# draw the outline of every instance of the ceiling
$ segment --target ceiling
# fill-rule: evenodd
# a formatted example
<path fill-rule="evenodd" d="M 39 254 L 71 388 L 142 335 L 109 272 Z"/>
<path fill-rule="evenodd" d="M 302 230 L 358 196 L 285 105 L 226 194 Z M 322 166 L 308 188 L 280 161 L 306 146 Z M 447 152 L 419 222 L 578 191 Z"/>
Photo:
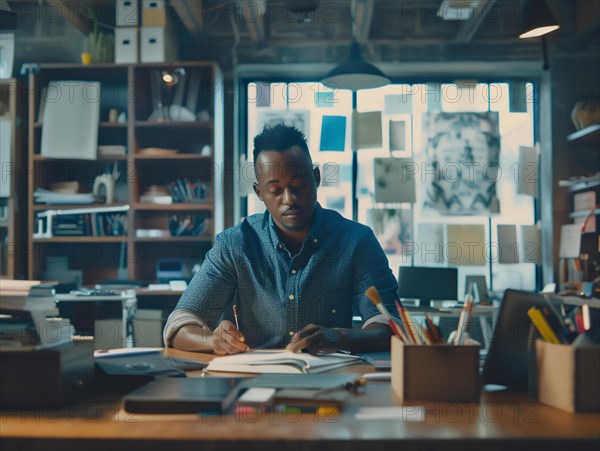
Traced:
<path fill-rule="evenodd" d="M 227 70 L 244 63 L 334 63 L 346 59 L 351 41 L 361 42 L 365 58 L 373 62 L 487 60 L 528 60 L 540 58 L 539 39 L 521 40 L 517 38 L 523 0 L 445 0 L 451 4 L 472 2 L 474 7 L 469 14 L 443 8 L 451 18 L 461 17 L 468 20 L 447 20 L 437 15 L 443 0 L 167 0 L 169 14 L 178 33 L 180 45 L 185 59 L 215 59 Z M 547 0 L 548 4 L 561 24 L 561 29 L 549 36 L 550 50 L 555 53 L 598 52 L 600 39 L 600 2 L 595 0 Z M 93 3 L 101 23 L 108 28 L 114 26 L 114 0 L 23 0 L 7 2 L 19 12 L 28 4 L 58 5 L 70 24 L 87 34 L 92 26 L 86 7 Z"/>

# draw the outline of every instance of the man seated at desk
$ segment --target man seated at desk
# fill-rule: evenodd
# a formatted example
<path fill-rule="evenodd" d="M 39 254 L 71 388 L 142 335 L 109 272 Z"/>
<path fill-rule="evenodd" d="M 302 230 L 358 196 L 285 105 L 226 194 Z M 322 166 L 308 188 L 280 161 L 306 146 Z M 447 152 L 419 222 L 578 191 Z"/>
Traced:
<path fill-rule="evenodd" d="M 384 253 L 370 228 L 344 218 L 336 212 L 322 208 L 317 201 L 317 188 L 320 182 L 320 172 L 313 165 L 304 135 L 296 129 L 282 125 L 264 129 L 254 140 L 254 167 L 257 179 L 253 189 L 268 211 L 247 217 L 244 221 L 218 235 L 200 270 L 194 277 L 167 321 L 164 336 L 166 346 L 191 351 L 233 354 L 246 351 L 250 348 L 285 347 L 295 352 L 302 350 L 331 352 L 341 350 L 360 352 L 389 349 L 391 331 L 383 317 L 364 293 L 371 284 L 377 288 L 384 304 L 397 299 L 397 284 Z M 352 330 L 352 312 L 356 312 L 364 319 L 361 330 Z M 232 319 L 232 306 L 237 305 L 238 330 Z"/>

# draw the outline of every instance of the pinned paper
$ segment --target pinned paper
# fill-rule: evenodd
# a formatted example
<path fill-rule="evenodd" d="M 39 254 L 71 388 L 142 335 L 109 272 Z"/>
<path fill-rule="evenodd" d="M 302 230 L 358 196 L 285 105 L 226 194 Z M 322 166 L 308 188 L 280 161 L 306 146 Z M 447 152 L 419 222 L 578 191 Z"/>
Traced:
<path fill-rule="evenodd" d="M 427 101 L 427 109 L 429 112 L 440 111 L 442 110 L 442 103 L 441 84 L 437 83 L 429 83 L 425 85 L 425 93 Z"/>
<path fill-rule="evenodd" d="M 502 264 L 510 264 L 519 263 L 519 252 L 517 238 L 517 232 L 516 225 L 497 225 L 498 247 L 498 262 Z"/>
<path fill-rule="evenodd" d="M 539 170 L 538 156 L 539 152 L 537 144 L 535 147 L 531 147 L 519 146 L 519 158 L 517 172 L 517 193 L 536 197 L 538 192 Z"/>
<path fill-rule="evenodd" d="M 258 82 L 254 85 L 256 85 L 256 107 L 269 107 L 271 104 L 271 84 L 262 82 Z"/>
<path fill-rule="evenodd" d="M 447 260 L 450 265 L 459 266 L 463 265 L 468 266 L 480 266 L 485 264 L 486 251 L 485 244 L 485 230 L 483 225 L 479 224 L 458 225 L 454 224 L 448 224 L 447 229 L 448 242 L 445 247 Z"/>
<path fill-rule="evenodd" d="M 527 113 L 527 91 L 526 93 L 527 83 L 525 82 L 520 81 L 516 82 L 511 82 L 509 89 L 509 113 Z"/>
<path fill-rule="evenodd" d="M 436 223 L 419 223 L 417 226 L 418 237 L 416 243 L 419 247 L 415 249 L 415 266 L 426 266 L 430 264 L 439 264 L 444 263 L 443 252 L 444 241 L 443 240 L 443 228 L 442 224 Z"/>
<path fill-rule="evenodd" d="M 391 151 L 402 151 L 407 150 L 406 139 L 406 121 L 395 121 L 391 120 L 389 123 L 389 138 L 390 142 L 389 146 Z"/>
<path fill-rule="evenodd" d="M 561 226 L 559 253 L 559 258 L 579 258 L 581 245 L 581 225 L 577 224 L 565 224 Z"/>
<path fill-rule="evenodd" d="M 323 151 L 345 151 L 346 126 L 346 116 L 323 116 L 321 129 L 320 150 Z"/>
<path fill-rule="evenodd" d="M 596 206 L 596 195 L 595 191 L 585 191 L 587 192 L 578 193 L 574 195 L 574 211 L 578 212 L 581 211 L 590 211 L 595 210 Z"/>
<path fill-rule="evenodd" d="M 412 114 L 412 94 L 393 94 L 391 95 L 385 95 L 384 99 L 385 105 L 384 111 L 386 115 L 401 114 Z"/>
<path fill-rule="evenodd" d="M 282 123 L 288 126 L 294 127 L 304 134 L 308 142 L 310 142 L 309 136 L 310 118 L 310 110 L 288 110 L 290 109 L 277 110 L 268 109 L 268 110 L 258 110 L 257 129 L 261 132 L 265 126 L 271 127 Z"/>
<path fill-rule="evenodd" d="M 316 92 L 315 101 L 316 99 L 316 106 L 319 108 L 332 108 L 336 104 L 335 95 L 335 91 L 331 91 L 327 92 Z"/>
<path fill-rule="evenodd" d="M 541 232 L 538 225 L 523 225 L 521 228 L 522 245 L 521 250 L 523 263 L 528 263 L 541 264 Z"/>
<path fill-rule="evenodd" d="M 0 173 L 0 197 L 10 197 L 11 191 L 12 178 L 14 171 L 11 152 L 12 146 L 12 121 L 5 119 L 0 119 L 0 160 L 1 164 Z"/>
<path fill-rule="evenodd" d="M 359 113 L 361 112 L 353 112 L 352 147 L 353 150 L 377 148 L 383 147 L 382 136 L 382 115 L 380 111 Z"/>
<path fill-rule="evenodd" d="M 239 176 L 239 192 L 240 196 L 245 197 L 250 194 L 254 193 L 253 185 L 256 181 L 256 177 L 253 162 L 247 161 L 246 156 L 242 154 L 239 163 L 240 167 Z"/>
<path fill-rule="evenodd" d="M 416 199 L 415 190 L 415 175 L 417 172 L 417 167 L 416 163 L 409 159 L 395 158 L 374 158 L 374 191 L 376 203 L 414 203 Z"/>
<path fill-rule="evenodd" d="M 97 155 L 101 84 L 97 82 L 73 81 L 53 81 L 49 83 L 46 95 L 41 141 L 41 155 L 48 158 L 66 158 L 86 160 L 97 160 Z"/>
<path fill-rule="evenodd" d="M 378 241 L 386 254 L 397 255 L 405 255 L 411 253 L 413 248 L 412 227 L 412 211 L 408 209 L 376 209 L 367 209 L 367 223 L 374 231 Z"/>

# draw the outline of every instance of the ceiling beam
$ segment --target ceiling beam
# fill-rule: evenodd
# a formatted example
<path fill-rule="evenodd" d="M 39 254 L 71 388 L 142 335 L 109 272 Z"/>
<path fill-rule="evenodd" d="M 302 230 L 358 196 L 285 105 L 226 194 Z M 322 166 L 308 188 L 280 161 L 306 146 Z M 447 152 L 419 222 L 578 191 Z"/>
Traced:
<path fill-rule="evenodd" d="M 481 26 L 487 14 L 497 1 L 495 0 L 480 0 L 479 4 L 473 11 L 472 17 L 461 26 L 454 40 L 457 43 L 469 43 L 475 35 Z"/>
<path fill-rule="evenodd" d="M 187 0 L 171 0 L 170 3 L 179 18 L 186 29 L 194 38 L 198 39 L 203 32 L 204 26 L 203 20 L 204 14 L 203 8 L 204 4 L 203 0 L 195 0 L 191 1 Z"/>
<path fill-rule="evenodd" d="M 80 9 L 80 5 L 76 5 L 73 1 L 56 0 L 57 4 L 54 8 L 55 10 L 59 11 L 60 15 L 69 23 L 79 30 L 85 35 L 89 35 L 93 28 L 92 22 L 88 16 L 84 15 Z"/>
<path fill-rule="evenodd" d="M 265 13 L 266 2 L 254 0 L 243 0 L 243 6 L 242 13 L 245 19 L 248 31 L 251 38 L 254 43 L 260 43 L 265 41 L 265 26 L 263 17 Z"/>
<path fill-rule="evenodd" d="M 370 28 L 372 23 L 374 7 L 374 0 L 352 0 L 351 4 L 352 22 L 352 32 L 354 41 L 363 44 L 368 41 L 370 33 Z"/>

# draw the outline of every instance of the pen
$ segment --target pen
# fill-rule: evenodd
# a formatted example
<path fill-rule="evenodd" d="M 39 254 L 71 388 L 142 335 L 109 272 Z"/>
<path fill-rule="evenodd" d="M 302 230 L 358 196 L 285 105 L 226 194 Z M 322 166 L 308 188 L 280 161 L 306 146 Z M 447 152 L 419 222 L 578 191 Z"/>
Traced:
<path fill-rule="evenodd" d="M 234 317 L 235 319 L 236 328 L 239 330 L 239 324 L 238 320 L 237 307 L 235 303 L 233 306 Z"/>

